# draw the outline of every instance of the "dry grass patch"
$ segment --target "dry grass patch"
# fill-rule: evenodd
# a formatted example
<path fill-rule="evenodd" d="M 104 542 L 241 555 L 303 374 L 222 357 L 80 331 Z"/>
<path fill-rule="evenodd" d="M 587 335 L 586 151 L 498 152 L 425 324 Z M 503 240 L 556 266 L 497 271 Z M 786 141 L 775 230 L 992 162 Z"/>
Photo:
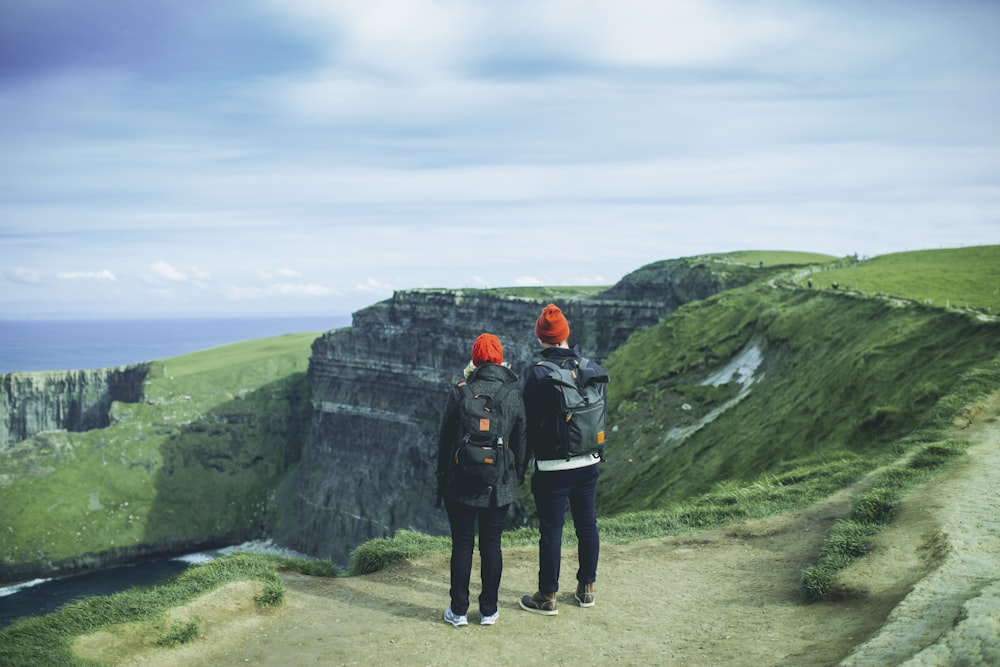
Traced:
<path fill-rule="evenodd" d="M 72 645 L 72 653 L 82 660 L 115 666 L 175 664 L 203 650 L 199 644 L 202 639 L 210 640 L 237 632 L 255 624 L 272 610 L 257 605 L 254 598 L 264 591 L 264 583 L 260 581 L 237 581 L 221 587 L 182 606 L 169 610 L 164 618 L 140 622 L 119 624 L 77 638 Z M 198 637 L 191 642 L 170 646 L 161 646 L 160 641 L 177 624 L 185 625 L 192 622 L 198 625 Z"/>

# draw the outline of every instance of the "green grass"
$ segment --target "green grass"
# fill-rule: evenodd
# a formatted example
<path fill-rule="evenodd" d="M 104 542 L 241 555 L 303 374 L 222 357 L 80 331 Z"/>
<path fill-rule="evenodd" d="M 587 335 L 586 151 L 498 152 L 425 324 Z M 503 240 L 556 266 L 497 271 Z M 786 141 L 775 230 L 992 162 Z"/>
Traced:
<path fill-rule="evenodd" d="M 883 255 L 846 267 L 824 271 L 810 276 L 815 286 L 827 289 L 834 283 L 838 283 L 840 289 L 856 290 L 865 294 L 889 295 L 941 307 L 977 309 L 994 315 L 1000 314 L 1000 245 L 950 249 L 917 251 Z M 808 278 L 804 277 L 798 281 L 803 285 Z"/>
<path fill-rule="evenodd" d="M 718 261 L 756 266 L 763 264 L 765 268 L 775 266 L 811 265 L 813 264 L 825 265 L 838 260 L 832 256 L 818 253 L 789 251 L 765 250 L 755 250 L 753 251 L 737 251 L 703 256 L 706 258 Z"/>
<path fill-rule="evenodd" d="M 599 511 L 605 514 L 658 508 L 704 493 L 721 480 L 746 482 L 818 454 L 830 457 L 865 455 L 873 468 L 899 455 L 910 442 L 905 439 L 952 390 L 961 375 L 986 365 L 1000 353 L 1000 324 L 938 309 L 919 306 L 900 308 L 881 299 L 860 299 L 814 290 L 786 290 L 751 284 L 681 308 L 659 324 L 635 334 L 605 362 L 614 381 L 609 390 L 609 435 L 607 470 L 599 490 Z M 706 394 L 704 380 L 740 352 L 756 346 L 764 358 L 751 388 L 737 401 L 741 387 L 733 382 Z M 672 435 L 684 427 L 693 431 L 684 438 Z"/>
<path fill-rule="evenodd" d="M 275 521 L 274 490 L 300 456 L 302 422 L 308 408 L 306 372 L 311 344 L 317 335 L 308 332 L 224 346 L 151 364 L 143 403 L 114 403 L 111 426 L 83 433 L 52 432 L 40 434 L 0 456 L 0 568 L 15 568 L 20 564 L 66 561 L 87 554 L 168 545 L 174 549 L 231 539 L 237 541 L 261 534 Z"/>
<path fill-rule="evenodd" d="M 845 593 L 837 584 L 837 574 L 868 553 L 874 539 L 896 516 L 901 501 L 913 487 L 932 478 L 937 469 L 965 452 L 969 442 L 953 439 L 928 444 L 916 451 L 905 465 L 893 467 L 880 474 L 870 486 L 852 499 L 849 518 L 836 523 L 824 543 L 817 562 L 803 570 L 800 579 L 800 589 L 806 600 L 815 601 L 840 597 Z"/>
<path fill-rule="evenodd" d="M 71 666 L 90 664 L 74 655 L 70 647 L 77 637 L 125 623 L 150 622 L 153 626 L 162 628 L 155 640 L 156 644 L 167 647 L 189 642 L 197 637 L 199 630 L 195 621 L 177 621 L 167 628 L 165 621 L 166 611 L 179 607 L 220 587 L 236 581 L 253 580 L 263 582 L 263 591 L 255 597 L 256 605 L 266 608 L 281 605 L 285 589 L 278 573 L 280 568 L 314 573 L 320 568 L 328 575 L 338 573 L 330 564 L 322 565 L 309 561 L 259 554 L 237 553 L 193 566 L 169 581 L 151 587 L 136 587 L 108 596 L 94 596 L 70 603 L 47 615 L 23 618 L 0 631 L 0 664 L 12 666 L 66 665 Z"/>

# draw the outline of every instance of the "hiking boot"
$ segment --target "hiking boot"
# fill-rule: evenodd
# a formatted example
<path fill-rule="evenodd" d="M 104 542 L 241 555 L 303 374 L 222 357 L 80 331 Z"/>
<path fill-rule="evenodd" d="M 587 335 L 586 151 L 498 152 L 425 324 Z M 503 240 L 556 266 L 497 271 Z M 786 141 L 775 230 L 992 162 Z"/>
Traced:
<path fill-rule="evenodd" d="M 534 613 L 544 615 L 554 615 L 558 614 L 558 610 L 554 592 L 544 594 L 539 591 L 532 595 L 524 595 L 519 602 L 520 607 L 525 610 Z"/>
<path fill-rule="evenodd" d="M 491 615 L 485 615 L 481 616 L 480 624 L 485 626 L 486 625 L 493 625 L 497 622 L 499 615 L 499 610 Z"/>
<path fill-rule="evenodd" d="M 456 627 L 464 626 L 468 625 L 467 615 L 457 615 L 453 613 L 450 606 L 446 608 L 444 615 L 444 620 Z"/>
<path fill-rule="evenodd" d="M 594 583 L 588 584 L 579 583 L 575 593 L 575 598 L 581 607 L 591 607 L 595 605 Z"/>

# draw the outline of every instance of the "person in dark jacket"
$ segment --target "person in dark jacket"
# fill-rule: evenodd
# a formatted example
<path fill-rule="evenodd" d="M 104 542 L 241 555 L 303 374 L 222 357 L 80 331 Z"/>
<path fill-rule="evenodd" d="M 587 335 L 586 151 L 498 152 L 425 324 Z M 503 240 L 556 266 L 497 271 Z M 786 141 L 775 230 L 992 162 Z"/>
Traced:
<path fill-rule="evenodd" d="M 527 423 L 528 456 L 535 458 L 535 470 L 530 481 L 539 522 L 539 558 L 538 589 L 534 595 L 524 595 L 519 602 L 521 608 L 536 614 L 553 615 L 559 613 L 555 595 L 559 587 L 562 536 L 567 504 L 570 508 L 578 541 L 578 565 L 575 598 L 580 606 L 589 607 L 595 604 L 594 584 L 596 580 L 600 543 L 596 519 L 596 492 L 601 454 L 583 454 L 569 458 L 555 454 L 556 439 L 555 419 L 558 414 L 558 400 L 556 390 L 544 382 L 550 371 L 537 363 L 526 376 L 522 393 Z M 578 347 L 569 345 L 570 328 L 565 316 L 555 304 L 548 304 L 536 321 L 535 334 L 542 346 L 541 358 L 560 365 L 570 359 L 582 360 Z M 603 375 L 607 372 L 592 361 L 588 367 Z"/>
<path fill-rule="evenodd" d="M 502 345 L 496 336 L 485 332 L 477 338 L 472 347 L 470 364 L 466 369 L 467 382 L 474 391 L 492 395 L 502 385 L 510 385 L 500 404 L 500 432 L 513 457 L 513 465 L 506 471 L 498 484 L 484 487 L 471 486 L 455 476 L 453 462 L 455 448 L 460 438 L 460 390 L 456 385 L 449 394 L 440 429 L 437 473 L 439 503 L 443 499 L 449 520 L 452 540 L 450 575 L 450 606 L 445 610 L 444 620 L 457 627 L 468 624 L 467 613 L 470 602 L 470 585 L 476 522 L 478 528 L 482 591 L 478 599 L 481 625 L 493 625 L 498 617 L 498 591 L 502 574 L 501 535 L 510 504 L 521 497 L 519 488 L 524 479 L 527 466 L 524 410 L 517 377 L 504 362 Z"/>

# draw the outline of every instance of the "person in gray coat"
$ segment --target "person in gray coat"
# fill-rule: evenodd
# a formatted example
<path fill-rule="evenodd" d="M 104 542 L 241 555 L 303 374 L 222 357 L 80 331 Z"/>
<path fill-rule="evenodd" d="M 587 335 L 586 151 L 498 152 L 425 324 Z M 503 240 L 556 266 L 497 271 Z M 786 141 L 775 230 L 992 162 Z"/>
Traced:
<path fill-rule="evenodd" d="M 473 344 L 470 364 L 466 369 L 467 383 L 474 391 L 495 395 L 500 386 L 509 385 L 500 402 L 500 432 L 513 460 L 497 484 L 483 487 L 465 483 L 455 473 L 453 464 L 455 449 L 461 435 L 460 403 L 461 393 L 459 386 L 454 386 L 449 394 L 440 429 L 437 471 L 437 489 L 438 505 L 443 500 L 449 519 L 452 541 L 450 572 L 450 606 L 445 610 L 444 620 L 457 627 L 468 624 L 467 613 L 470 602 L 469 588 L 477 523 L 478 529 L 482 590 L 478 599 L 481 625 L 493 625 L 498 617 L 498 593 L 502 572 L 501 536 L 510 504 L 520 498 L 520 485 L 524 480 L 527 466 L 526 453 L 526 424 L 518 377 L 504 362 L 502 345 L 496 336 L 484 332 Z"/>

